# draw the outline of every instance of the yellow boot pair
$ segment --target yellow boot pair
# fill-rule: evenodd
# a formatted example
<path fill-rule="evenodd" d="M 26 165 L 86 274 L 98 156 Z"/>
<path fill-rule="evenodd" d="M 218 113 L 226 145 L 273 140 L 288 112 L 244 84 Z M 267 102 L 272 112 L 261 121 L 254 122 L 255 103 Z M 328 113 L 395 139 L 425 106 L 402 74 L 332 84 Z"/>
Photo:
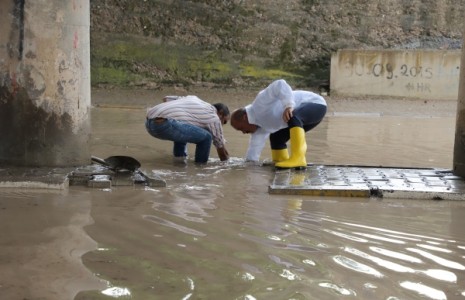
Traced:
<path fill-rule="evenodd" d="M 290 130 L 290 145 L 291 153 L 290 158 L 279 162 L 275 163 L 275 167 L 280 168 L 291 168 L 302 169 L 307 167 L 306 156 L 307 146 L 305 136 L 305 130 L 301 127 L 291 127 Z"/>

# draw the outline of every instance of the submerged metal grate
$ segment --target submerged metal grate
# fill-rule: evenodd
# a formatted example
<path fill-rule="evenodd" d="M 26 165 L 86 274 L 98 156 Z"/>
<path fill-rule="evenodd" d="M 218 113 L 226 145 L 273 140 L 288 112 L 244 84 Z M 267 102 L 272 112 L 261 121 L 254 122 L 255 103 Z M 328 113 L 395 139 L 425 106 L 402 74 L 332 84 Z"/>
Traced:
<path fill-rule="evenodd" d="M 269 194 L 293 194 L 319 196 L 362 197 L 396 198 L 411 199 L 456 200 L 465 200 L 465 181 L 460 177 L 453 175 L 451 170 L 402 168 L 359 166 L 347 166 L 309 165 L 306 170 L 277 170 L 272 183 L 269 187 Z"/>

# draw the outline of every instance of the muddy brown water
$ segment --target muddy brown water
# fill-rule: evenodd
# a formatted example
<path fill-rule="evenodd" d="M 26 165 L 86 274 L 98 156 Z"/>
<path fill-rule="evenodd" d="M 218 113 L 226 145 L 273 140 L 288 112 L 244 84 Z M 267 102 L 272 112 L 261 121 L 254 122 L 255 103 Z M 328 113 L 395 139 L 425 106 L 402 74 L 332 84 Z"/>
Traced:
<path fill-rule="evenodd" d="M 0 190 L 0 225 L 2 229 L 0 244 L 0 299 L 323 299 L 465 299 L 465 204 L 458 202 L 316 197 L 271 195 L 266 191 L 274 175 L 271 167 L 244 163 L 243 158 L 249 136 L 235 131 L 228 125 L 225 129 L 231 160 L 225 163 L 218 161 L 214 148 L 210 163 L 206 167 L 172 160 L 170 142 L 156 140 L 147 134 L 144 127 L 145 108 L 135 105 L 128 107 L 96 107 L 92 109 L 92 153 L 97 156 L 130 155 L 142 162 L 141 170 L 161 176 L 167 183 L 167 188 L 131 187 L 115 187 L 108 189 L 71 188 L 65 192 L 14 190 Z M 325 121 L 307 136 L 309 163 L 451 168 L 455 122 L 453 103 L 444 113 L 444 107 L 417 102 L 347 101 L 334 100 Z M 230 106 L 233 110 L 244 103 L 234 100 Z M 270 158 L 270 152 L 266 147 L 261 158 Z M 194 148 L 190 144 L 189 151 L 192 158 Z"/>

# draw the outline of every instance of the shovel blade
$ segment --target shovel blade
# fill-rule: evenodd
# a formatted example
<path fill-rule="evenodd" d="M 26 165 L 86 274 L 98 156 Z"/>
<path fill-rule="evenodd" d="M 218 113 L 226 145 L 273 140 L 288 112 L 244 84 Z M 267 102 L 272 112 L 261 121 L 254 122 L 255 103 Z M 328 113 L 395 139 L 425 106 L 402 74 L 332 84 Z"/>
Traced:
<path fill-rule="evenodd" d="M 109 168 L 116 171 L 121 170 L 135 171 L 136 170 L 141 166 L 140 162 L 134 158 L 129 156 L 112 156 L 105 158 L 107 159 L 103 159 L 93 156 L 91 157 L 92 161 L 96 162 Z"/>

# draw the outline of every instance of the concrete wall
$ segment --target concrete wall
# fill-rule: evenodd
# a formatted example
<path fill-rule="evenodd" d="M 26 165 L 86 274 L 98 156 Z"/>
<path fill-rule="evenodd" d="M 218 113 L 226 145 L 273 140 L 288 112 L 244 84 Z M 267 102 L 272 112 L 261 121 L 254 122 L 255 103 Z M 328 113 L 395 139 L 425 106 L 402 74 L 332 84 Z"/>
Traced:
<path fill-rule="evenodd" d="M 427 99 L 444 99 L 453 100 L 457 98 L 459 82 L 461 50 L 456 50 L 341 50 L 333 54 L 331 60 L 331 79 L 330 86 L 332 95 L 368 95 L 391 96 Z"/>
<path fill-rule="evenodd" d="M 0 6 L 0 165 L 33 166 L 69 166 L 86 164 L 90 162 L 89 148 L 90 122 L 90 9 L 88 0 L 36 0 L 32 1 L 18 0 L 1 0 Z"/>
<path fill-rule="evenodd" d="M 460 75 L 459 84 L 458 101 L 457 108 L 456 127 L 454 149 L 453 168 L 454 174 L 465 178 L 465 68 L 462 68 Z M 462 66 L 465 66 L 465 51 L 462 52 L 461 60 Z M 464 38 L 465 36 L 465 30 L 464 32 Z"/>

